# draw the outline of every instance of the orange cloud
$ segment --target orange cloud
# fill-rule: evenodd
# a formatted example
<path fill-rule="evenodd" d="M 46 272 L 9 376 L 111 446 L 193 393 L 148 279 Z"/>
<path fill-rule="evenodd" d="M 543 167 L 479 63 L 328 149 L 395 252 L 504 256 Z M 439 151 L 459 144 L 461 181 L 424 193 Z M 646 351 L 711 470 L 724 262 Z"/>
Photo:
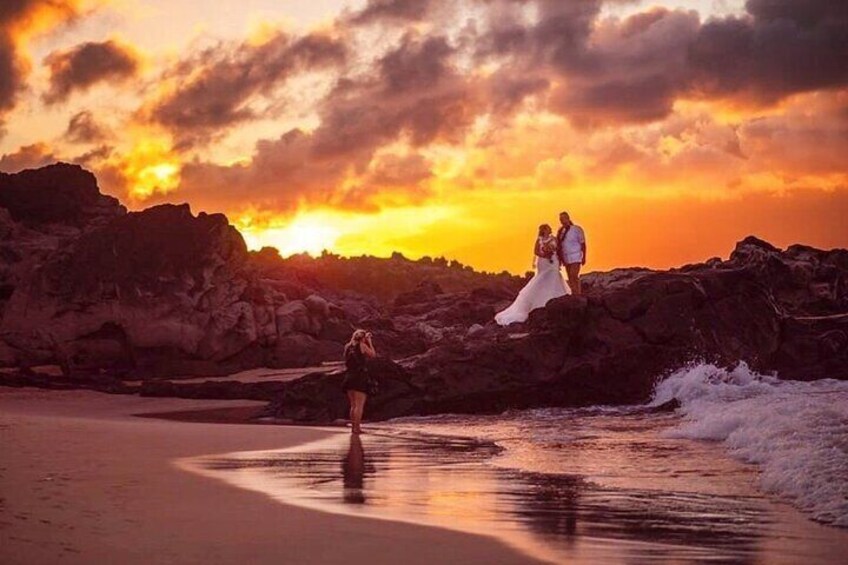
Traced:
<path fill-rule="evenodd" d="M 24 82 L 31 69 L 31 63 L 26 52 L 26 45 L 32 37 L 49 31 L 76 18 L 84 11 L 100 4 L 100 0 L 53 0 L 46 2 L 35 0 L 18 0 L 0 4 L 0 126 L 5 116 L 15 107 L 20 90 L 24 88 Z"/>
<path fill-rule="evenodd" d="M 593 268 L 638 261 L 659 266 L 726 250 L 731 238 L 752 231 L 780 240 L 796 233 L 784 226 L 786 211 L 798 205 L 813 243 L 829 241 L 824 229 L 837 229 L 826 206 L 839 207 L 848 184 L 848 78 L 845 13 L 825 1 L 751 0 L 739 14 L 706 19 L 695 11 L 650 9 L 625 17 L 603 16 L 604 1 L 464 0 L 454 3 L 411 0 L 368 0 L 360 10 L 347 9 L 320 31 L 266 31 L 242 41 L 198 42 L 175 60 L 161 58 L 153 80 L 125 95 L 108 108 L 68 108 L 68 130 L 52 134 L 56 143 L 21 141 L 22 148 L 3 157 L 6 163 L 38 162 L 70 151 L 100 170 L 101 183 L 139 207 L 165 201 L 189 201 L 196 210 L 225 211 L 240 225 L 252 246 L 272 244 L 286 251 L 331 249 L 344 253 L 448 254 L 479 266 L 523 270 L 527 260 L 526 237 L 563 207 L 572 210 L 602 250 L 592 254 Z M 730 228 L 697 218 L 699 210 L 739 222 Z M 827 228 L 812 224 L 817 212 Z M 683 229 L 680 239 L 666 235 Z"/>
<path fill-rule="evenodd" d="M 343 41 L 325 33 L 311 33 L 298 38 L 282 31 L 266 35 L 265 41 L 258 43 L 251 38 L 239 44 L 221 44 L 185 58 L 164 72 L 156 98 L 146 103 L 139 114 L 143 119 L 169 129 L 177 141 L 178 146 L 184 149 L 216 139 L 231 126 L 259 117 L 251 105 L 253 96 L 271 93 L 274 88 L 300 73 L 324 69 L 342 64 L 347 56 L 347 48 Z"/>
<path fill-rule="evenodd" d="M 41 142 L 21 147 L 17 151 L 0 156 L 0 171 L 9 172 L 17 172 L 21 170 L 40 167 L 54 162 L 56 158 L 48 144 Z"/>

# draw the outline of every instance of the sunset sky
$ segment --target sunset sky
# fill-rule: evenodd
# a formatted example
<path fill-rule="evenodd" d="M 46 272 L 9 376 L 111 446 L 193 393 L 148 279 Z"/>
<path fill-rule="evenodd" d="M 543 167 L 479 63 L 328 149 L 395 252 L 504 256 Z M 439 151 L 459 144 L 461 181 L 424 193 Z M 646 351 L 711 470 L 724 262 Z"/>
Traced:
<path fill-rule="evenodd" d="M 253 0 L 1 0 L 0 5 L 0 170 L 11 172 L 60 160 L 80 163 L 97 174 L 101 188 L 137 210 L 163 202 L 189 202 L 194 211 L 225 212 L 253 249 L 272 244 L 285 253 L 326 249 L 347 255 L 403 253 L 411 257 L 444 255 L 487 270 L 527 271 L 537 226 L 567 209 L 587 233 L 590 271 L 635 265 L 665 267 L 727 255 L 736 241 L 751 233 L 783 246 L 797 242 L 823 247 L 848 247 L 848 3 L 833 0 Z"/>

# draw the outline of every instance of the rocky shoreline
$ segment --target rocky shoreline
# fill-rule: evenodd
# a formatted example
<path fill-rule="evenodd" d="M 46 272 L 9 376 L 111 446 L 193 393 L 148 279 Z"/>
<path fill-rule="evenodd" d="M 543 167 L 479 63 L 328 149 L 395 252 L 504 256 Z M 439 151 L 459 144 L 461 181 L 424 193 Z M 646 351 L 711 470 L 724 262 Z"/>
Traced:
<path fill-rule="evenodd" d="M 251 398 L 271 401 L 265 415 L 284 421 L 329 422 L 347 414 L 338 369 L 320 365 L 340 358 L 342 346 L 354 327 L 368 327 L 385 357 L 374 368 L 380 376 L 381 393 L 368 402 L 368 416 L 373 419 L 446 412 L 497 412 L 510 408 L 635 403 L 649 397 L 657 377 L 697 359 L 730 364 L 746 361 L 754 369 L 793 379 L 848 378 L 848 250 L 820 250 L 796 244 L 783 251 L 752 236 L 740 242 L 727 260 L 717 259 L 668 271 L 624 269 L 585 276 L 586 297 L 563 297 L 534 312 L 528 323 L 503 329 L 493 323 L 494 312 L 508 304 L 525 279 L 507 274 L 488 274 L 442 259 L 307 257 L 280 258 L 272 249 L 249 253 L 240 235 L 221 214 L 192 214 L 187 205 L 163 205 L 130 214 L 116 199 L 100 194 L 94 176 L 77 166 L 60 164 L 0 177 L 0 363 L 0 384 L 9 386 L 78 387 L 121 393 L 199 398 Z M 257 367 L 309 367 L 301 378 L 250 382 L 231 381 L 181 382 L 181 377 L 220 376 Z M 59 366 L 57 374 L 42 372 L 41 366 Z"/>

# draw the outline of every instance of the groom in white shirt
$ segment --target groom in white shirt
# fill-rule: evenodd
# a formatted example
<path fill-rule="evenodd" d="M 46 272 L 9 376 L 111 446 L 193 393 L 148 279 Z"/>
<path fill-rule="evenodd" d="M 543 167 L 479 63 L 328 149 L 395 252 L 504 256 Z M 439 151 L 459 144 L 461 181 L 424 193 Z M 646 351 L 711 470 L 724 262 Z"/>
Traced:
<path fill-rule="evenodd" d="M 582 294 L 581 284 L 579 276 L 581 268 L 586 262 L 587 251 L 585 235 L 583 229 L 572 222 L 568 213 L 564 211 L 559 215 L 562 226 L 557 233 L 558 251 L 561 264 L 565 265 L 569 286 L 574 296 L 578 296 Z"/>

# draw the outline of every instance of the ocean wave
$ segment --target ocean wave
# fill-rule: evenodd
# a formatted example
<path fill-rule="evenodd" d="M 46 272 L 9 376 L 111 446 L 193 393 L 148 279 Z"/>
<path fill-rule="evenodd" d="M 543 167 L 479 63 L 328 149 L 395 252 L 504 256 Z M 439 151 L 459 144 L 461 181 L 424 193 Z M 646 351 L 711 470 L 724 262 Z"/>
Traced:
<path fill-rule="evenodd" d="M 807 382 L 781 380 L 773 376 L 758 374 L 743 363 L 731 371 L 708 364 L 689 367 L 676 372 L 658 384 L 651 405 L 656 406 L 675 398 L 680 402 L 684 421 L 663 433 L 666 437 L 721 441 L 732 456 L 760 466 L 762 489 L 786 498 L 817 521 L 848 528 L 848 382 L 829 379 Z"/>

